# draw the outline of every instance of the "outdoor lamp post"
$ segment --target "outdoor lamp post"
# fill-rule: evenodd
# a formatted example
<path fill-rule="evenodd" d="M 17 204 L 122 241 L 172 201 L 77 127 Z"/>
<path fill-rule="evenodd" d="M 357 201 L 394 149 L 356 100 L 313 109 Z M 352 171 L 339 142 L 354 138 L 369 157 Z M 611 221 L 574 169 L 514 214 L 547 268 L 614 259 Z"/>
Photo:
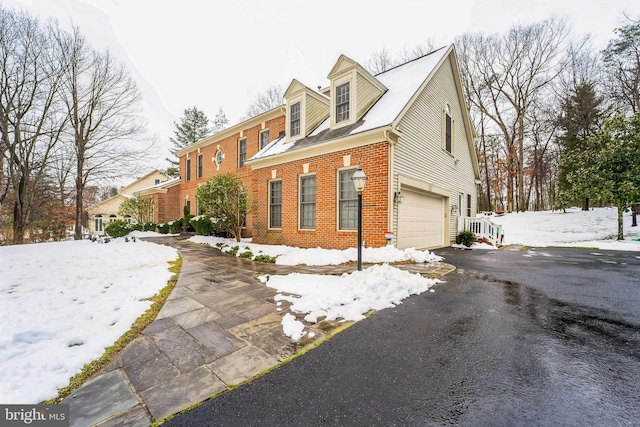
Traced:
<path fill-rule="evenodd" d="M 362 169 L 358 168 L 353 174 L 352 179 L 354 186 L 358 195 L 358 223 L 357 246 L 357 267 L 358 271 L 362 271 L 362 195 L 368 178 Z"/>

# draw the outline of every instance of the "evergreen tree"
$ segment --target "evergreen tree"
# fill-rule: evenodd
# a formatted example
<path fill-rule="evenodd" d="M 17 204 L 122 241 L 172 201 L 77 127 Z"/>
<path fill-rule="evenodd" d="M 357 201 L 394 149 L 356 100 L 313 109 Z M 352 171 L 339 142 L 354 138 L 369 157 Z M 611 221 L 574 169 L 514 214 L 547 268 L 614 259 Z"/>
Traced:
<path fill-rule="evenodd" d="M 625 117 L 620 113 L 605 121 L 603 128 L 594 135 L 588 138 L 588 144 L 582 152 L 569 154 L 570 160 L 576 167 L 565 176 L 569 185 L 568 189 L 560 192 L 559 198 L 567 201 L 589 197 L 604 203 L 614 204 L 618 210 L 618 227 L 617 240 L 624 240 L 622 214 L 640 199 L 640 114 L 635 114 L 630 117 Z"/>
<path fill-rule="evenodd" d="M 561 114 L 557 120 L 558 127 L 560 131 L 558 142 L 560 149 L 559 174 L 558 179 L 559 190 L 564 191 L 570 189 L 570 184 L 567 180 L 567 175 L 580 166 L 573 161 L 587 148 L 589 137 L 595 134 L 599 129 L 601 125 L 603 114 L 601 107 L 604 98 L 597 96 L 593 83 L 579 83 L 564 99 L 561 104 Z M 585 197 L 582 201 L 583 210 L 589 210 L 589 199 Z M 579 200 L 565 200 L 565 203 L 575 203 Z"/>
<path fill-rule="evenodd" d="M 195 106 L 194 107 L 185 109 L 179 124 L 174 122 L 176 128 L 174 132 L 174 136 L 169 139 L 173 146 L 172 152 L 175 152 L 193 144 L 211 135 L 213 131 L 209 126 L 209 118 Z M 166 160 L 172 165 L 167 170 L 167 174 L 171 176 L 178 176 L 178 163 L 175 159 L 167 158 Z"/>

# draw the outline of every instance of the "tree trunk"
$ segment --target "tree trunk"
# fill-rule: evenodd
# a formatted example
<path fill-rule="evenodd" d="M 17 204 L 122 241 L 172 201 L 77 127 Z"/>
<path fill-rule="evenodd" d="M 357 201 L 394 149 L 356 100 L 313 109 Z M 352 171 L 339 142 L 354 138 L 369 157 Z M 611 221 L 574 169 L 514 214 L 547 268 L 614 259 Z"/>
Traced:
<path fill-rule="evenodd" d="M 618 214 L 618 229 L 617 240 L 624 240 L 623 227 L 623 215 L 624 207 L 622 206 L 617 206 Z"/>
<path fill-rule="evenodd" d="M 83 177 L 84 169 L 83 165 L 84 153 L 79 149 L 84 145 L 77 145 L 78 149 L 77 164 L 75 184 L 76 195 L 75 219 L 74 240 L 82 240 L 83 236 L 82 234 L 83 216 L 83 194 L 84 184 Z"/>
<path fill-rule="evenodd" d="M 582 210 L 585 211 L 589 211 L 590 205 L 590 203 L 589 198 L 585 198 L 583 202 L 583 206 Z"/>

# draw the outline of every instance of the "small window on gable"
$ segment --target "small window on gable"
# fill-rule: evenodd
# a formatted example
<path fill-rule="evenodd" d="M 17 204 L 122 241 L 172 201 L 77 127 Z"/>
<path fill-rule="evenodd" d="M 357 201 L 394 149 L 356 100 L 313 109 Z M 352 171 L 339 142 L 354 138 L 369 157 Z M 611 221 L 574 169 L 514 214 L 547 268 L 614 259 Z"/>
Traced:
<path fill-rule="evenodd" d="M 453 120 L 450 115 L 447 107 L 447 111 L 444 112 L 444 139 L 443 143 L 444 147 L 443 148 L 448 152 L 452 154 L 453 145 Z"/>
<path fill-rule="evenodd" d="M 260 150 L 264 148 L 269 142 L 269 129 L 268 129 L 261 131 L 260 134 L 259 148 Z"/>
<path fill-rule="evenodd" d="M 244 167 L 246 160 L 246 148 L 247 150 L 246 143 L 247 142 L 246 138 L 243 138 L 239 140 L 238 145 L 238 167 L 240 168 Z"/>
<path fill-rule="evenodd" d="M 291 136 L 295 136 L 300 134 L 301 130 L 300 111 L 300 101 L 290 106 L 290 130 Z"/>
<path fill-rule="evenodd" d="M 336 123 L 344 121 L 349 120 L 350 108 L 350 103 L 349 105 L 350 97 L 350 85 L 348 81 L 347 83 L 340 85 L 336 87 Z"/>

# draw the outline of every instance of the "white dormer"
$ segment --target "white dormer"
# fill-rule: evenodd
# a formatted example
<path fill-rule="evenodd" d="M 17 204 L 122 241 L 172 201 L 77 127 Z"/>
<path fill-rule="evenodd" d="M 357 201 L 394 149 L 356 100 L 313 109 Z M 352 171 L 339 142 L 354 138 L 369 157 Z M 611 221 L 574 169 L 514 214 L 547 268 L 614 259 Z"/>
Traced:
<path fill-rule="evenodd" d="M 328 75 L 330 82 L 329 90 L 330 96 L 330 125 L 331 129 L 339 128 L 357 122 L 366 112 L 387 90 L 385 86 L 359 64 L 342 54 Z"/>
<path fill-rule="evenodd" d="M 285 129 L 287 142 L 291 142 L 305 137 L 323 121 L 328 117 L 329 99 L 323 95 L 312 90 L 295 79 L 294 79 L 289 86 L 284 95 L 286 106 L 286 120 Z"/>

